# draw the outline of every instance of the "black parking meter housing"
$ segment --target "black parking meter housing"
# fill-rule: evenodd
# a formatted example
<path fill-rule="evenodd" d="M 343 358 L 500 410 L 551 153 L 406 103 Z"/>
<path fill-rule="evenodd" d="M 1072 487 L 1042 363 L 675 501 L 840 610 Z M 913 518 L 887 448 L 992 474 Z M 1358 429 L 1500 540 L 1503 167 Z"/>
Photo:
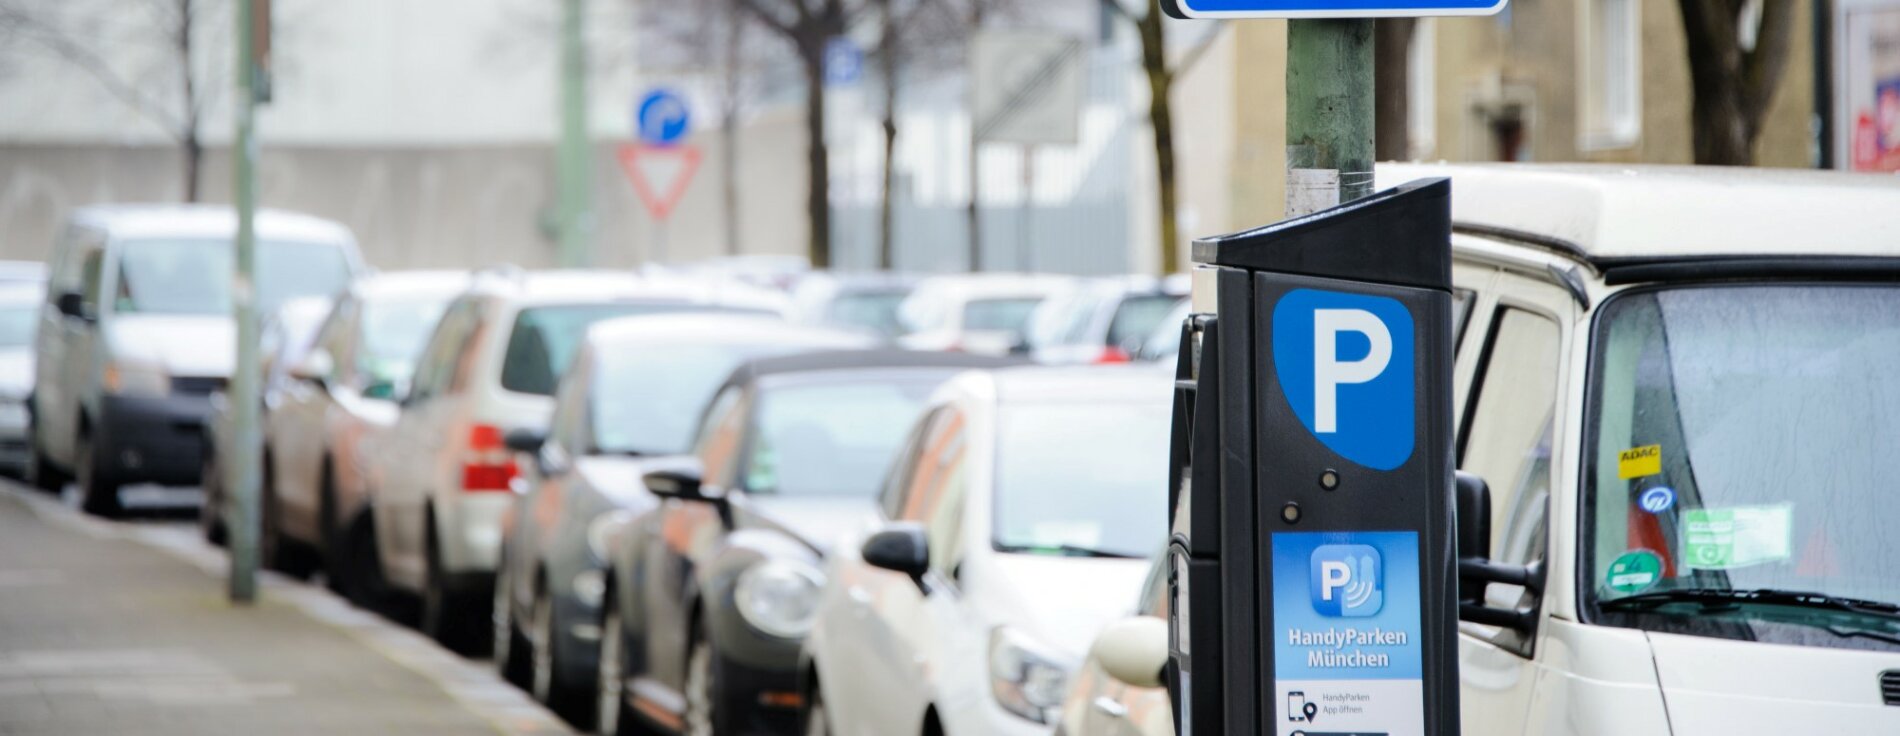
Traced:
<path fill-rule="evenodd" d="M 1170 556 L 1171 689 L 1179 734 L 1400 733 L 1453 736 L 1459 732 L 1456 630 L 1458 612 L 1453 482 L 1450 181 L 1428 178 L 1343 205 L 1257 229 L 1195 241 L 1194 260 L 1216 270 L 1218 315 L 1195 315 L 1184 328 L 1177 365 Z"/>

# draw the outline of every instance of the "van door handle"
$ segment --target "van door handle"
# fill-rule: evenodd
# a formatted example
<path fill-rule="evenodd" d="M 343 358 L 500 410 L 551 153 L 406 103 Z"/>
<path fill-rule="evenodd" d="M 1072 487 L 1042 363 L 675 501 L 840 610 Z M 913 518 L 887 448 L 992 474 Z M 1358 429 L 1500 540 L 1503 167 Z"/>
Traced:
<path fill-rule="evenodd" d="M 1112 718 L 1124 718 L 1127 713 L 1126 706 L 1106 695 L 1095 697 L 1091 704 L 1094 709 Z"/>

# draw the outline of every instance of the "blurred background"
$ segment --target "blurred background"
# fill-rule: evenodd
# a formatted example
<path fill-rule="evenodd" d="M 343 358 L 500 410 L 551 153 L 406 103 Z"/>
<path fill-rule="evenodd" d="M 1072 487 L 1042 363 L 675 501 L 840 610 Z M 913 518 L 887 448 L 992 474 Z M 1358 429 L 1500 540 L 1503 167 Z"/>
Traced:
<path fill-rule="evenodd" d="M 1284 23 L 1165 20 L 1144 0 L 274 0 L 268 53 L 271 100 L 260 110 L 262 204 L 338 219 L 359 234 L 367 260 L 387 269 L 490 264 L 625 266 L 733 255 L 807 256 L 843 268 L 939 272 L 979 268 L 1096 274 L 1179 270 L 1189 239 L 1277 220 L 1284 198 Z M 1378 154 L 1380 159 L 1706 163 L 1886 170 L 1900 168 L 1900 1 L 1869 0 L 1517 0 L 1495 18 L 1379 21 Z M 234 0 L 0 0 L 0 235 L 0 258 L 42 258 L 63 212 L 79 204 L 118 201 L 229 201 Z M 644 204 L 616 150 L 636 139 L 637 105 L 660 88 L 684 98 L 694 162 L 643 175 L 678 184 L 678 203 L 662 224 Z M 1015 100 L 982 87 L 1008 88 L 1026 68 L 1061 76 L 1048 93 Z M 580 155 L 559 163 L 563 135 Z"/>

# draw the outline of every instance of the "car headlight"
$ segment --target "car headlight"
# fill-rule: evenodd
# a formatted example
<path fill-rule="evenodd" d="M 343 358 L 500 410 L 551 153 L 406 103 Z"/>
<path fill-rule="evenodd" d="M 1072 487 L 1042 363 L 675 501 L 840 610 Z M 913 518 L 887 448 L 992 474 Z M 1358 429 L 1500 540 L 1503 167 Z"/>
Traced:
<path fill-rule="evenodd" d="M 632 519 L 633 513 L 624 509 L 619 509 L 599 514 L 588 524 L 585 533 L 585 539 L 588 550 L 595 560 L 604 562 L 608 560 L 612 551 L 611 545 L 614 537 L 625 524 Z"/>
<path fill-rule="evenodd" d="M 1044 654 L 1021 634 L 1006 627 L 998 627 L 992 632 L 989 656 L 992 691 L 999 705 L 1011 713 L 1037 723 L 1053 723 L 1066 694 L 1069 671 L 1052 657 Z"/>
<path fill-rule="evenodd" d="M 115 394 L 161 396 L 170 393 L 171 379 L 164 366 L 137 361 L 119 359 L 106 363 L 102 376 L 102 383 L 107 392 Z"/>
<path fill-rule="evenodd" d="M 767 634 L 785 638 L 801 638 L 811 630 L 816 614 L 824 578 L 823 573 L 806 563 L 787 560 L 770 560 L 754 566 L 740 574 L 735 589 L 735 604 L 742 617 L 751 626 Z"/>

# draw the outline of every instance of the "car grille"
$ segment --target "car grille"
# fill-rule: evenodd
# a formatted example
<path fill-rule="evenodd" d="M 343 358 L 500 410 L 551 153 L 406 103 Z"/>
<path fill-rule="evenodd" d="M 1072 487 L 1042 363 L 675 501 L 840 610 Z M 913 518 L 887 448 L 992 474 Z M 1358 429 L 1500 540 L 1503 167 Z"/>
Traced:
<path fill-rule="evenodd" d="M 181 376 L 172 378 L 171 384 L 173 393 L 188 395 L 208 395 L 224 390 L 227 380 L 221 377 L 189 377 Z"/>
<path fill-rule="evenodd" d="M 1884 703 L 1891 706 L 1900 706 L 1900 670 L 1890 670 L 1881 674 L 1880 679 L 1881 691 Z"/>

